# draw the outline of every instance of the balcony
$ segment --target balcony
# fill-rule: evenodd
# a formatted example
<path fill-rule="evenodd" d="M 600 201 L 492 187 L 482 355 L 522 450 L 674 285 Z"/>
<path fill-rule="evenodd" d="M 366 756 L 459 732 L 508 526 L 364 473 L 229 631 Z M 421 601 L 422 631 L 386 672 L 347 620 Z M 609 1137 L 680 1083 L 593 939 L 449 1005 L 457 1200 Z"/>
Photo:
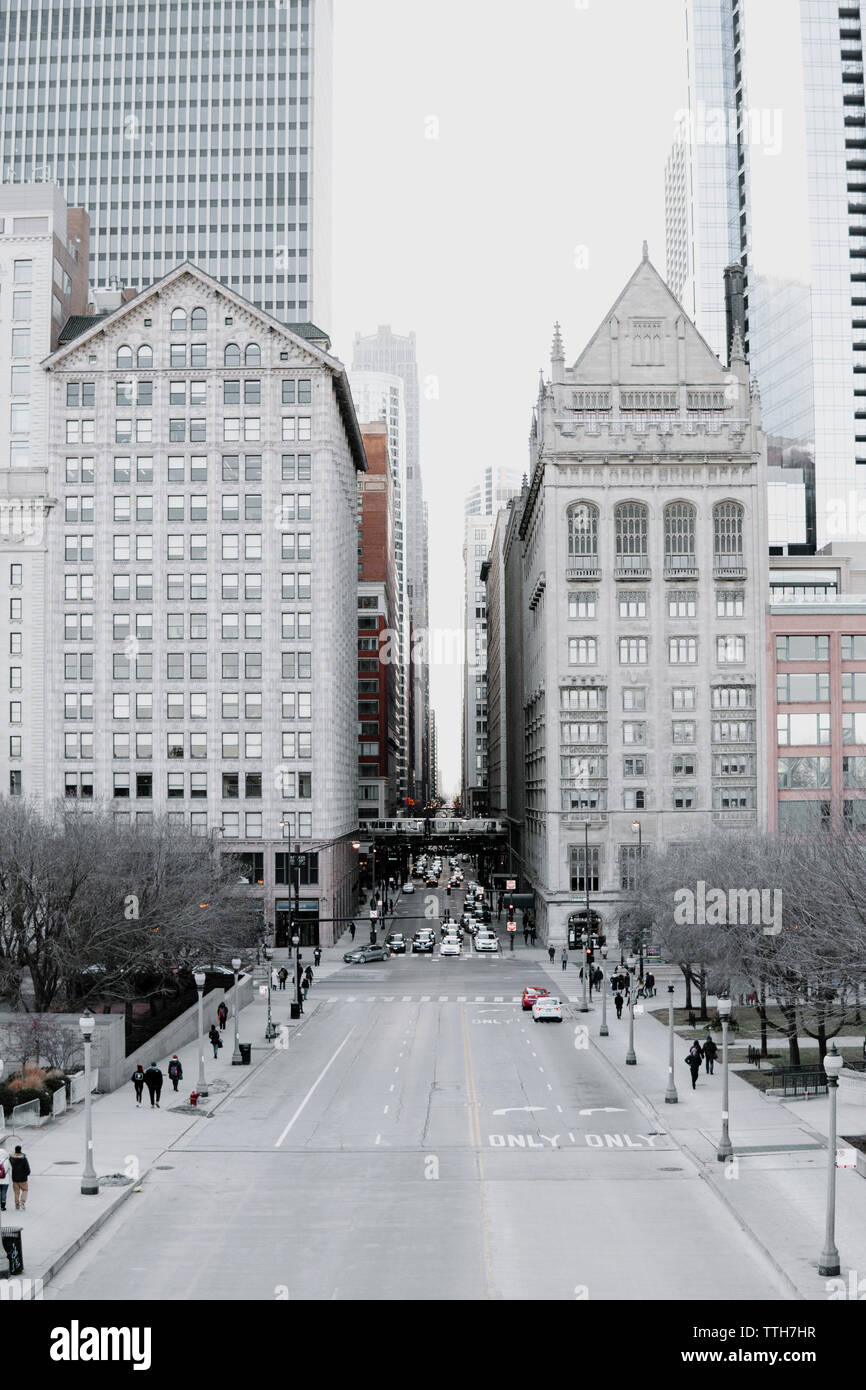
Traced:
<path fill-rule="evenodd" d="M 615 564 L 615 580 L 649 580 L 651 576 L 649 561 L 647 556 L 617 556 Z"/>
<path fill-rule="evenodd" d="M 717 554 L 714 556 L 713 573 L 715 579 L 725 579 L 740 580 L 746 578 L 746 570 L 744 556 L 736 554 Z"/>
<path fill-rule="evenodd" d="M 698 571 L 694 555 L 669 555 L 665 557 L 664 579 L 674 581 L 691 580 L 698 581 Z"/>
<path fill-rule="evenodd" d="M 589 558 L 569 560 L 566 570 L 566 581 L 580 582 L 585 581 L 596 581 L 600 579 L 601 572 L 597 561 Z"/>
<path fill-rule="evenodd" d="M 712 815 L 712 824 L 729 828 L 734 827 L 756 826 L 757 822 L 757 810 L 738 809 L 726 811 L 722 810 L 713 810 Z"/>

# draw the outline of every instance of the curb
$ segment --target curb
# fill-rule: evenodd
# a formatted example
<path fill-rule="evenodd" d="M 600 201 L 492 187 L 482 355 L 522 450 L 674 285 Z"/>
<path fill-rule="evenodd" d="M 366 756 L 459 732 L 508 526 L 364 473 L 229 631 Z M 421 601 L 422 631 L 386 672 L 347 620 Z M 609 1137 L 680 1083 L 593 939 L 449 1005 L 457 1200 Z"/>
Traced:
<path fill-rule="evenodd" d="M 85 1230 L 82 1234 L 58 1254 L 51 1265 L 39 1274 L 26 1276 L 32 1278 L 40 1278 L 46 1285 L 108 1220 L 116 1211 L 133 1193 L 137 1184 L 131 1184 L 118 1192 L 117 1197 Z"/>

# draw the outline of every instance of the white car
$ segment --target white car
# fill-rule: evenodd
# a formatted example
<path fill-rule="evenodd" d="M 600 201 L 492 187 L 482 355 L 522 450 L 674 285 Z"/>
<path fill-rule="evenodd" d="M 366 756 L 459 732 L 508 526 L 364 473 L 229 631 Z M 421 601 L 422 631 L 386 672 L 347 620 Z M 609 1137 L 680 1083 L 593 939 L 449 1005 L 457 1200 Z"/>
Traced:
<path fill-rule="evenodd" d="M 476 951 L 497 952 L 499 949 L 499 942 L 498 938 L 494 933 L 477 931 L 475 935 L 474 942 Z"/>
<path fill-rule="evenodd" d="M 448 936 L 443 939 L 440 945 L 440 956 L 461 956 L 461 948 L 459 940 L 455 937 Z"/>
<path fill-rule="evenodd" d="M 537 998 L 532 1007 L 532 1016 L 534 1021 L 541 1021 L 552 1020 L 561 1022 L 563 1017 L 561 1000 L 550 996 Z"/>
<path fill-rule="evenodd" d="M 405 882 L 402 888 L 402 892 L 405 894 L 414 894 L 415 890 L 414 884 L 410 882 Z"/>

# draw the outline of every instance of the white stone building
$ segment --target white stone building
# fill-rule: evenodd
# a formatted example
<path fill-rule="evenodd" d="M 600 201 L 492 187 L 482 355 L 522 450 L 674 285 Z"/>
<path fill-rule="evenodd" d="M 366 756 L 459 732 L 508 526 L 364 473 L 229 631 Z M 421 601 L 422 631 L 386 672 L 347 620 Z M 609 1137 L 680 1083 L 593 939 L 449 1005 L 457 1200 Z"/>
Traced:
<path fill-rule="evenodd" d="M 46 609 L 45 796 L 108 804 L 121 825 L 166 815 L 201 835 L 220 836 L 223 851 L 245 855 L 244 875 L 279 941 L 288 926 L 289 843 L 296 851 L 302 940 L 331 942 L 353 909 L 357 862 L 350 843 L 357 823 L 357 472 L 367 464 L 344 368 L 314 325 L 285 327 L 188 263 L 106 317 L 70 325 L 76 335 L 49 357 L 49 475 L 59 514 L 50 539 L 52 581 Z"/>
<path fill-rule="evenodd" d="M 520 524 L 522 555 L 523 766 L 509 759 L 509 802 L 526 795 L 522 866 L 537 895 L 537 917 L 542 937 L 554 943 L 566 940 L 569 921 L 590 906 L 613 938 L 637 880 L 639 846 L 691 841 L 729 827 L 740 829 L 765 823 L 764 617 L 767 587 L 766 455 L 758 407 L 740 351 L 726 372 L 647 258 L 643 260 L 575 365 L 568 368 L 558 328 L 554 342 L 551 381 L 540 389 L 531 442 L 531 481 Z"/>

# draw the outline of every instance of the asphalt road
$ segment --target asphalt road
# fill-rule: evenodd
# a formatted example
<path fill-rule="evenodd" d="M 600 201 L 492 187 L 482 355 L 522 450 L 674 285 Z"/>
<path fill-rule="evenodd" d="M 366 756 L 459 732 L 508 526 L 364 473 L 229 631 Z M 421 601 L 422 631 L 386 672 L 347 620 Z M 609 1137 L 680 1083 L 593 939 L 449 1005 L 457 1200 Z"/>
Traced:
<path fill-rule="evenodd" d="M 630 1092 L 588 1042 L 576 1005 L 569 1004 L 562 1023 L 535 1024 L 516 1000 L 525 984 L 543 979 L 539 967 L 521 964 L 519 949 L 496 956 L 397 958 L 381 965 L 348 966 L 316 987 L 319 1006 L 288 1052 L 276 1051 L 214 1115 L 191 1128 L 111 1222 L 66 1266 L 46 1291 L 46 1299 L 264 1299 L 389 1300 L 776 1299 L 784 1296 L 772 1272 L 667 1134 L 656 1133 Z"/>

